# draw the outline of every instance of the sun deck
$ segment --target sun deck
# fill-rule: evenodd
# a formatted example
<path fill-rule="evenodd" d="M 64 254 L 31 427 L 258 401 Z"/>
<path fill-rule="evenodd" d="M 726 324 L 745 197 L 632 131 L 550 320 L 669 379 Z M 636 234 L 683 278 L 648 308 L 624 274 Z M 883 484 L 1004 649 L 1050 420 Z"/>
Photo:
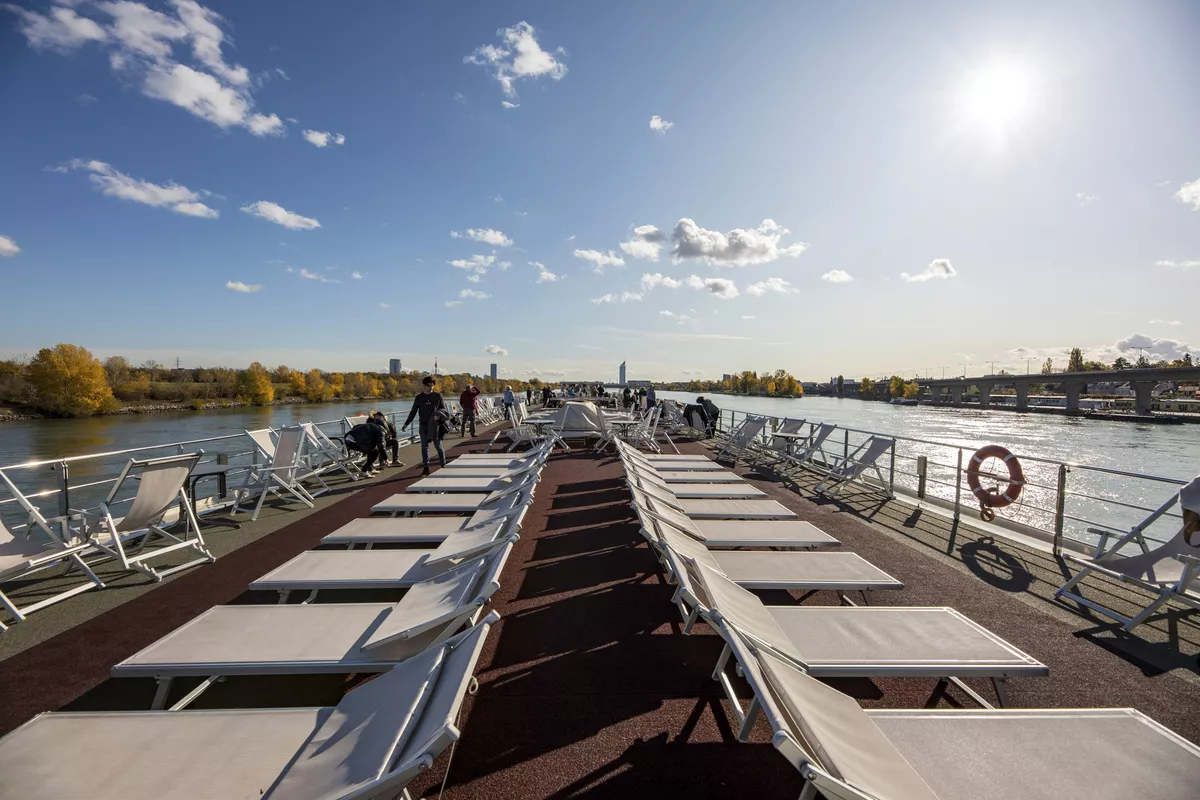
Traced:
<path fill-rule="evenodd" d="M 723 645 L 703 624 L 686 636 L 659 566 L 638 531 L 618 458 L 578 452 L 551 457 L 491 605 L 502 617 L 486 642 L 478 667 L 479 692 L 464 705 L 461 742 L 412 786 L 414 796 L 436 796 L 445 778 L 445 797 L 696 796 L 796 797 L 802 778 L 770 745 L 768 728 L 760 721 L 747 745 L 734 740 L 720 686 L 710 677 Z M 1194 742 L 1200 742 L 1200 615 L 1172 609 L 1126 635 L 1109 619 L 1083 617 L 1051 598 L 1069 574 L 1063 563 L 1049 553 L 996 538 L 897 501 L 849 492 L 838 503 L 813 501 L 812 480 L 800 475 L 798 492 L 761 473 L 738 468 L 750 483 L 902 582 L 903 590 L 873 593 L 872 605 L 951 606 L 1048 666 L 1048 677 L 1014 678 L 1008 685 L 1011 708 L 1134 707 Z M 218 603 L 276 601 L 274 593 L 245 594 L 247 584 L 308 548 L 417 478 L 415 467 L 369 483 L 338 486 L 310 512 L 277 511 L 227 533 L 212 527 L 210 541 L 220 560 L 155 585 L 136 575 L 49 608 L 0 636 L 0 735 L 42 711 L 147 708 L 155 689 L 151 679 L 109 679 L 111 667 Z M 351 684 L 343 675 L 305 678 L 233 678 L 204 694 L 193 707 L 317 705 L 334 702 Z M 929 702 L 935 679 L 829 679 L 868 708 L 919 708 Z M 1084 590 L 1132 610 L 1138 591 L 1093 577 Z M 938 701 L 943 707 L 971 702 L 952 686 Z M 833 591 L 804 597 L 805 604 L 837 604 Z M 784 592 L 761 592 L 770 603 L 789 604 L 799 599 Z M 978 693 L 991 696 L 986 679 L 966 679 Z M 481 449 L 479 438 L 447 455 Z M 1063 765 L 1072 760 L 1071 743 L 1063 742 Z M 706 452 L 695 443 L 680 445 L 683 452 Z M 331 591 L 329 602 L 347 598 Z"/>

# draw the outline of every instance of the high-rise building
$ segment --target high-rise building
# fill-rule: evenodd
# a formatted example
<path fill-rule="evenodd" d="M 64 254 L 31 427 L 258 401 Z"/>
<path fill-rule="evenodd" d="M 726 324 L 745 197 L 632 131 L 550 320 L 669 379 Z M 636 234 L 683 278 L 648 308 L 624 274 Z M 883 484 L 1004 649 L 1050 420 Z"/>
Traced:
<path fill-rule="evenodd" d="M 498 366 L 495 362 L 490 365 L 490 377 L 494 380 L 498 378 Z"/>
<path fill-rule="evenodd" d="M 618 385 L 623 387 L 626 383 L 626 364 L 624 361 L 620 364 L 619 371 L 619 378 Z"/>
<path fill-rule="evenodd" d="M 388 372 L 392 375 L 396 375 L 402 373 L 402 366 L 401 359 L 394 358 L 389 360 L 389 367 Z"/>

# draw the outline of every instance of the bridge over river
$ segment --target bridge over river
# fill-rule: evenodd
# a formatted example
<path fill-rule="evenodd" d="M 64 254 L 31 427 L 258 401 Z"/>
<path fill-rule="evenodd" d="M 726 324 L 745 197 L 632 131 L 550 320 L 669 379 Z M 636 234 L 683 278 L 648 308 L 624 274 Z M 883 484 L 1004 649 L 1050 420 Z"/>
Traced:
<path fill-rule="evenodd" d="M 1086 392 L 1089 384 L 1113 382 L 1129 383 L 1134 392 L 1136 414 L 1150 415 L 1151 393 L 1156 384 L 1167 381 L 1184 382 L 1200 381 L 1200 367 L 1157 368 L 1042 374 L 1014 375 L 1001 374 L 945 379 L 917 379 L 917 384 L 930 391 L 934 403 L 961 404 L 966 388 L 976 386 L 979 392 L 979 407 L 986 408 L 990 405 L 990 395 L 994 389 L 1013 387 L 1016 393 L 1016 409 L 1028 410 L 1029 387 L 1033 385 L 1055 385 L 1060 387 L 1066 397 L 1067 413 L 1078 413 L 1080 409 L 1080 395 Z"/>

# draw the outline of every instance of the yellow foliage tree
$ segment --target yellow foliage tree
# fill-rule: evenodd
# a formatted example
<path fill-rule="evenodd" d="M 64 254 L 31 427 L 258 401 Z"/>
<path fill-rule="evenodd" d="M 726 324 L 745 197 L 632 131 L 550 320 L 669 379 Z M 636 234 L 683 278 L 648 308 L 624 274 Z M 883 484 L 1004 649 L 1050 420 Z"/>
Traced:
<path fill-rule="evenodd" d="M 306 387 L 306 379 L 304 373 L 297 371 L 292 371 L 289 376 L 288 382 L 290 392 L 295 395 L 303 395 Z"/>
<path fill-rule="evenodd" d="M 898 398 L 903 396 L 905 383 L 903 379 L 899 376 L 892 376 L 889 385 L 889 393 L 894 398 Z"/>
<path fill-rule="evenodd" d="M 274 387 L 271 380 L 271 375 L 260 362 L 253 362 L 246 371 L 242 373 L 239 388 L 248 401 L 256 405 L 270 405 L 274 399 Z"/>
<path fill-rule="evenodd" d="M 859 388 L 859 392 L 860 396 L 869 397 L 875 390 L 875 382 L 868 378 L 864 377 L 861 382 Z"/>
<path fill-rule="evenodd" d="M 60 344 L 52 348 L 43 348 L 29 364 L 28 379 L 34 391 L 36 406 L 44 412 L 57 416 L 69 417 L 90 415 L 102 410 L 112 410 L 116 405 L 103 365 L 86 349 L 72 344 Z"/>
<path fill-rule="evenodd" d="M 382 389 L 382 394 L 385 399 L 393 399 L 399 395 L 399 383 L 393 378 L 389 377 L 384 379 Z"/>
<path fill-rule="evenodd" d="M 905 383 L 903 389 L 903 397 L 906 399 L 918 399 L 920 392 L 920 386 L 914 381 Z"/>
<path fill-rule="evenodd" d="M 340 373 L 333 373 L 330 377 L 329 385 L 332 391 L 332 396 L 340 397 L 344 396 L 345 376 Z"/>
<path fill-rule="evenodd" d="M 319 370 L 313 369 L 306 375 L 305 384 L 304 395 L 307 400 L 314 403 L 324 402 L 330 399 L 333 395 L 333 389 L 323 378 Z"/>

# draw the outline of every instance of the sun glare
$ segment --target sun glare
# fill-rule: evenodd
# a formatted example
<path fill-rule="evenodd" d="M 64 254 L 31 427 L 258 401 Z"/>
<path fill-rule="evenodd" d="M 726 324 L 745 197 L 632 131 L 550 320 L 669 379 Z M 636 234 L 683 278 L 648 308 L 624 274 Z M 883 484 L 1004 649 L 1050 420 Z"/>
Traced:
<path fill-rule="evenodd" d="M 964 121 L 973 128 L 999 142 L 1006 140 L 1028 122 L 1032 109 L 1034 97 L 1034 81 L 1029 71 L 1021 66 L 1013 63 L 995 62 L 970 73 L 962 90 L 960 106 Z"/>

